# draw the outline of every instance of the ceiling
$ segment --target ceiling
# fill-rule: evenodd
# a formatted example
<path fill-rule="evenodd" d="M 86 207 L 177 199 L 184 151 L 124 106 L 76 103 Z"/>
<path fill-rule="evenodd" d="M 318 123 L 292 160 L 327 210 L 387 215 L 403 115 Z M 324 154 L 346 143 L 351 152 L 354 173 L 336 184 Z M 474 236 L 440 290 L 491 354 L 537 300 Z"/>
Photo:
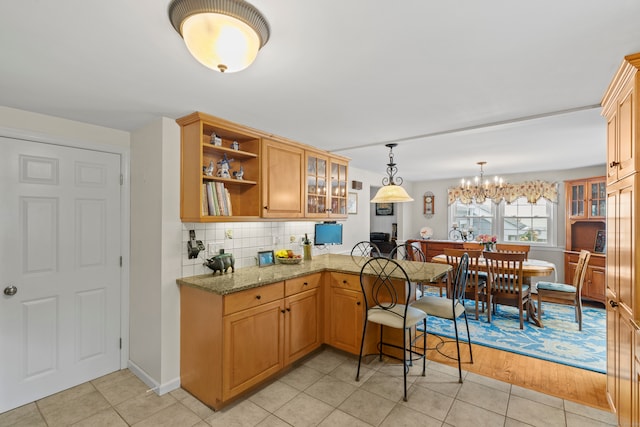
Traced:
<path fill-rule="evenodd" d="M 486 161 L 486 175 L 591 166 L 605 163 L 605 126 L 598 105 L 623 56 L 640 51 L 640 0 L 542 0 L 525 2 L 509 0 L 460 1 L 408 0 L 385 2 L 374 0 L 251 0 L 269 21 L 272 36 L 249 69 L 233 74 L 221 74 L 205 68 L 192 58 L 167 17 L 168 0 L 3 0 L 0 17 L 0 105 L 133 132 L 160 116 L 176 118 L 198 110 L 350 157 L 352 166 L 383 175 L 389 157 L 385 142 L 399 142 L 394 151 L 400 177 L 410 181 L 475 175 L 479 169 L 475 162 Z"/>

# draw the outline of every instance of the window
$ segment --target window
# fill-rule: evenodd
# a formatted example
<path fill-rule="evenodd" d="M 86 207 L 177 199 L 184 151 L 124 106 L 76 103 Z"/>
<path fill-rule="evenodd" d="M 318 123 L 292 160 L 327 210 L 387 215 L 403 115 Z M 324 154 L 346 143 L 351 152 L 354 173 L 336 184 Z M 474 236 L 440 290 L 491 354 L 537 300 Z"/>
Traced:
<path fill-rule="evenodd" d="M 481 204 L 472 203 L 467 205 L 457 200 L 449 206 L 450 218 L 449 230 L 451 230 L 453 223 L 457 223 L 460 230 L 468 230 L 471 226 L 474 236 L 481 234 L 497 235 L 500 242 L 529 242 L 534 245 L 554 246 L 556 242 L 555 235 L 555 204 L 543 198 L 539 199 L 534 205 L 528 202 L 523 196 L 510 204 L 503 201 L 497 205 L 489 200 Z"/>
<path fill-rule="evenodd" d="M 527 202 L 526 198 L 522 197 L 511 203 L 512 204 L 500 203 L 503 208 L 503 227 L 501 235 L 504 242 L 527 242 L 548 243 L 550 235 L 549 231 L 551 227 L 551 211 L 550 206 L 552 203 L 542 198 L 534 204 Z"/>

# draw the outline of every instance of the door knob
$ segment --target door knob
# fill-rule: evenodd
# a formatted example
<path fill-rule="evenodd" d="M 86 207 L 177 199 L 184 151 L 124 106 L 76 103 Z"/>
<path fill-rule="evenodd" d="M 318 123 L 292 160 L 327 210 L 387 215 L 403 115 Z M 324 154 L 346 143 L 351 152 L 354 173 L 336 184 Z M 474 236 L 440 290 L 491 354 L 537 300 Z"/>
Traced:
<path fill-rule="evenodd" d="M 13 286 L 14 285 L 10 285 L 4 288 L 4 294 L 8 296 L 12 296 L 16 294 L 17 292 L 17 287 Z"/>

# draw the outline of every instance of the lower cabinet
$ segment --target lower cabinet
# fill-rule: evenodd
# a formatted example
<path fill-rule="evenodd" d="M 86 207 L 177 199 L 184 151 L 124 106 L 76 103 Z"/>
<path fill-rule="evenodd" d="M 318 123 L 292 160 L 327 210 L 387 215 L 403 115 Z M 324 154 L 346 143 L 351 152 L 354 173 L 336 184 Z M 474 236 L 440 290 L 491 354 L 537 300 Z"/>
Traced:
<path fill-rule="evenodd" d="M 277 373 L 290 363 L 308 354 L 322 344 L 322 300 L 320 291 L 323 277 L 321 273 L 306 276 L 251 289 L 223 296 L 187 286 L 181 286 L 181 386 L 210 407 L 218 409 L 237 396 Z"/>

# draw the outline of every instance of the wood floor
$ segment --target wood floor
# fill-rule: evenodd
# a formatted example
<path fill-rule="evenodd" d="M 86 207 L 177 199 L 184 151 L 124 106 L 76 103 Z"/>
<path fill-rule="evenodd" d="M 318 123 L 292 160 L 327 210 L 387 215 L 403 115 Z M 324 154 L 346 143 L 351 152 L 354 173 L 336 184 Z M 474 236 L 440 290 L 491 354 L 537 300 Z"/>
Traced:
<path fill-rule="evenodd" d="M 605 410 L 610 410 L 606 395 L 606 375 L 525 356 L 472 344 L 474 364 L 469 363 L 468 345 L 464 344 L 461 348 L 463 364 L 462 369 L 506 382 L 582 404 Z M 428 359 L 457 367 L 457 362 L 441 355 L 436 350 L 427 351 Z M 456 348 L 455 342 L 445 344 L 441 350 L 445 353 L 455 357 Z M 438 338 L 430 335 L 427 343 L 429 347 L 434 347 L 438 342 Z"/>

